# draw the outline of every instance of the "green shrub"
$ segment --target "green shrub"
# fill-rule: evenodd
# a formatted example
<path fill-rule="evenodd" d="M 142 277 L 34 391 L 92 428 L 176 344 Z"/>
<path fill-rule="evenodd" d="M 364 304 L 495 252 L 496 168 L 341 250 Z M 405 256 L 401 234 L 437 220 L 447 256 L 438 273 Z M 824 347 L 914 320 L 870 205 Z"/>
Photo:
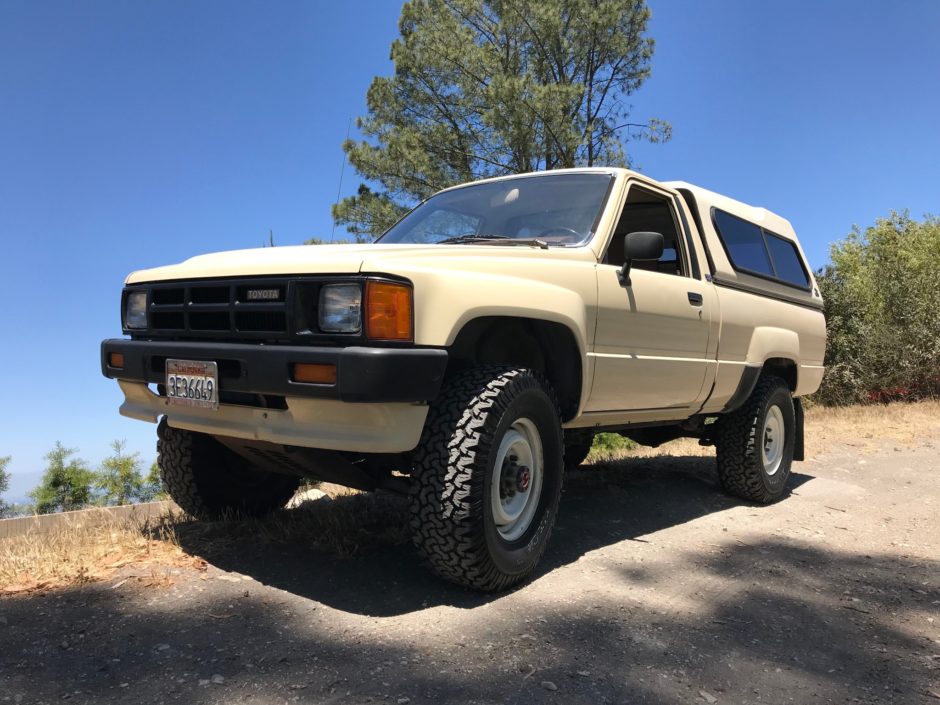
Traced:
<path fill-rule="evenodd" d="M 595 435 L 592 447 L 592 454 L 608 456 L 613 455 L 619 452 L 634 449 L 637 445 L 635 442 L 616 433 L 602 432 Z"/>
<path fill-rule="evenodd" d="M 935 395 L 940 389 L 940 218 L 927 216 L 922 223 L 911 219 L 907 213 L 893 213 L 862 232 L 857 228 L 845 239 L 831 247 L 831 264 L 816 274 L 824 298 L 828 332 L 826 362 L 827 370 L 816 399 L 822 403 L 833 405 Z"/>

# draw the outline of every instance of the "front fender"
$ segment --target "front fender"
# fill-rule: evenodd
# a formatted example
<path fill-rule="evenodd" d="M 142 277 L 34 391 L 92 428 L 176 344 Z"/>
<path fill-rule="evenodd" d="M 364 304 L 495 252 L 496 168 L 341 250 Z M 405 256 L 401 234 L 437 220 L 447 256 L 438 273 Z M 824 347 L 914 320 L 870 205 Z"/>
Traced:
<path fill-rule="evenodd" d="M 595 267 L 593 263 L 567 260 L 527 260 L 515 258 L 511 260 L 486 259 L 480 262 L 480 268 L 467 266 L 472 262 L 463 261 L 452 267 L 452 263 L 438 260 L 431 267 L 417 263 L 385 271 L 410 279 L 414 284 L 415 344 L 446 347 L 452 345 L 463 327 L 474 319 L 487 316 L 514 316 L 563 324 L 574 333 L 581 356 L 585 356 L 588 341 L 593 340 L 597 295 Z"/>
<path fill-rule="evenodd" d="M 469 276 L 464 273 L 455 278 L 448 278 L 447 288 L 433 287 L 429 296 L 418 295 L 419 286 L 416 281 L 416 342 L 420 344 L 450 346 L 465 325 L 477 318 L 493 316 L 518 317 L 559 323 L 572 330 L 583 359 L 586 352 L 586 343 L 592 327 L 587 320 L 585 302 L 576 292 L 554 285 L 511 277 Z"/>
<path fill-rule="evenodd" d="M 597 263 L 592 252 L 586 248 L 537 250 L 532 252 L 527 248 L 489 247 L 452 249 L 441 247 L 417 257 L 382 258 L 364 263 L 362 273 L 393 274 L 412 281 L 414 289 L 415 343 L 422 346 L 451 347 L 468 323 L 480 318 L 509 317 L 560 324 L 570 331 L 578 351 L 582 372 L 581 407 L 593 377 L 593 358 L 586 355 L 594 340 L 597 312 Z"/>

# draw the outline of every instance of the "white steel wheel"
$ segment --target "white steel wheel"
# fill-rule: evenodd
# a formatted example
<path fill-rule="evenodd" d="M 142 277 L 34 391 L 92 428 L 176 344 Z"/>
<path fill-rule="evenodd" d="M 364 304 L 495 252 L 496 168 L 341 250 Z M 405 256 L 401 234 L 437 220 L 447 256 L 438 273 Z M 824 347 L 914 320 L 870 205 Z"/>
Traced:
<path fill-rule="evenodd" d="M 438 575 L 465 586 L 490 591 L 503 589 L 530 577 L 546 548 L 559 505 L 563 478 L 564 441 L 559 410 L 549 383 L 537 373 L 524 368 L 481 366 L 459 371 L 449 377 L 439 397 L 432 403 L 421 441 L 414 455 L 411 525 L 415 545 Z"/>
<path fill-rule="evenodd" d="M 768 408 L 765 418 L 761 449 L 764 469 L 768 476 L 772 476 L 776 474 L 782 463 L 786 441 L 786 427 L 782 411 L 779 406 L 773 405 Z"/>
<path fill-rule="evenodd" d="M 501 440 L 496 454 L 490 486 L 490 498 L 493 519 L 500 537 L 507 542 L 514 542 L 524 535 L 529 528 L 538 508 L 544 477 L 544 457 L 541 440 L 535 423 L 527 418 L 519 418 L 509 427 Z"/>
<path fill-rule="evenodd" d="M 724 489 L 730 493 L 747 500 L 763 504 L 769 504 L 785 496 L 793 459 L 796 434 L 795 412 L 789 385 L 782 379 L 770 375 L 760 378 L 747 402 L 740 408 L 721 417 L 715 430 L 715 437 L 718 475 Z"/>

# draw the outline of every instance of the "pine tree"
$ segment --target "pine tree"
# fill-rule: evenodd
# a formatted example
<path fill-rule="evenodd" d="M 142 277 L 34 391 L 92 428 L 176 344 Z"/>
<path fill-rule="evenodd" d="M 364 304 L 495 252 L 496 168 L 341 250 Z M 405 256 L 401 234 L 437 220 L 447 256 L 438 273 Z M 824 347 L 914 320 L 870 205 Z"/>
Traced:
<path fill-rule="evenodd" d="M 625 143 L 632 139 L 663 141 L 670 137 L 671 127 L 659 119 L 631 122 L 628 98 L 649 78 L 654 41 L 645 34 L 650 13 L 643 0 L 412 0 L 403 5 L 399 37 L 391 47 L 395 75 L 375 77 L 367 93 L 368 115 L 356 121 L 364 140 L 348 140 L 342 145 L 352 166 L 374 186 L 362 184 L 357 193 L 333 206 L 333 217 L 360 241 L 381 233 L 408 209 L 441 188 L 478 178 L 543 169 L 599 165 L 630 165 Z"/>
<path fill-rule="evenodd" d="M 142 490 L 139 497 L 139 502 L 145 502 L 158 501 L 166 499 L 168 495 L 163 486 L 158 463 L 154 461 L 144 479 Z"/>
<path fill-rule="evenodd" d="M 41 514 L 80 509 L 91 503 L 94 497 L 92 487 L 95 476 L 84 461 L 72 458 L 76 451 L 64 447 L 57 441 L 53 449 L 45 456 L 48 464 L 40 483 L 29 495 L 33 502 L 35 512 Z"/>
<path fill-rule="evenodd" d="M 104 460 L 96 476 L 95 485 L 101 492 L 101 498 L 106 505 L 122 505 L 140 501 L 145 485 L 145 480 L 142 474 L 139 453 L 127 454 L 125 450 L 125 441 L 114 440 L 111 444 L 113 454 Z"/>

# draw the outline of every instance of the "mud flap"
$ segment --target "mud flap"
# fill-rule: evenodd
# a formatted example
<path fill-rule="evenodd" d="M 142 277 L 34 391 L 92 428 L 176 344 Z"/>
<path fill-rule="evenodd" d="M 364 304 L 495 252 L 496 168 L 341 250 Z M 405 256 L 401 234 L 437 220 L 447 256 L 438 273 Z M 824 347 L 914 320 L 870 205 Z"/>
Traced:
<path fill-rule="evenodd" d="M 800 461 L 804 461 L 804 411 L 801 399 L 796 397 L 793 401 L 795 417 L 795 432 L 793 460 Z"/>

